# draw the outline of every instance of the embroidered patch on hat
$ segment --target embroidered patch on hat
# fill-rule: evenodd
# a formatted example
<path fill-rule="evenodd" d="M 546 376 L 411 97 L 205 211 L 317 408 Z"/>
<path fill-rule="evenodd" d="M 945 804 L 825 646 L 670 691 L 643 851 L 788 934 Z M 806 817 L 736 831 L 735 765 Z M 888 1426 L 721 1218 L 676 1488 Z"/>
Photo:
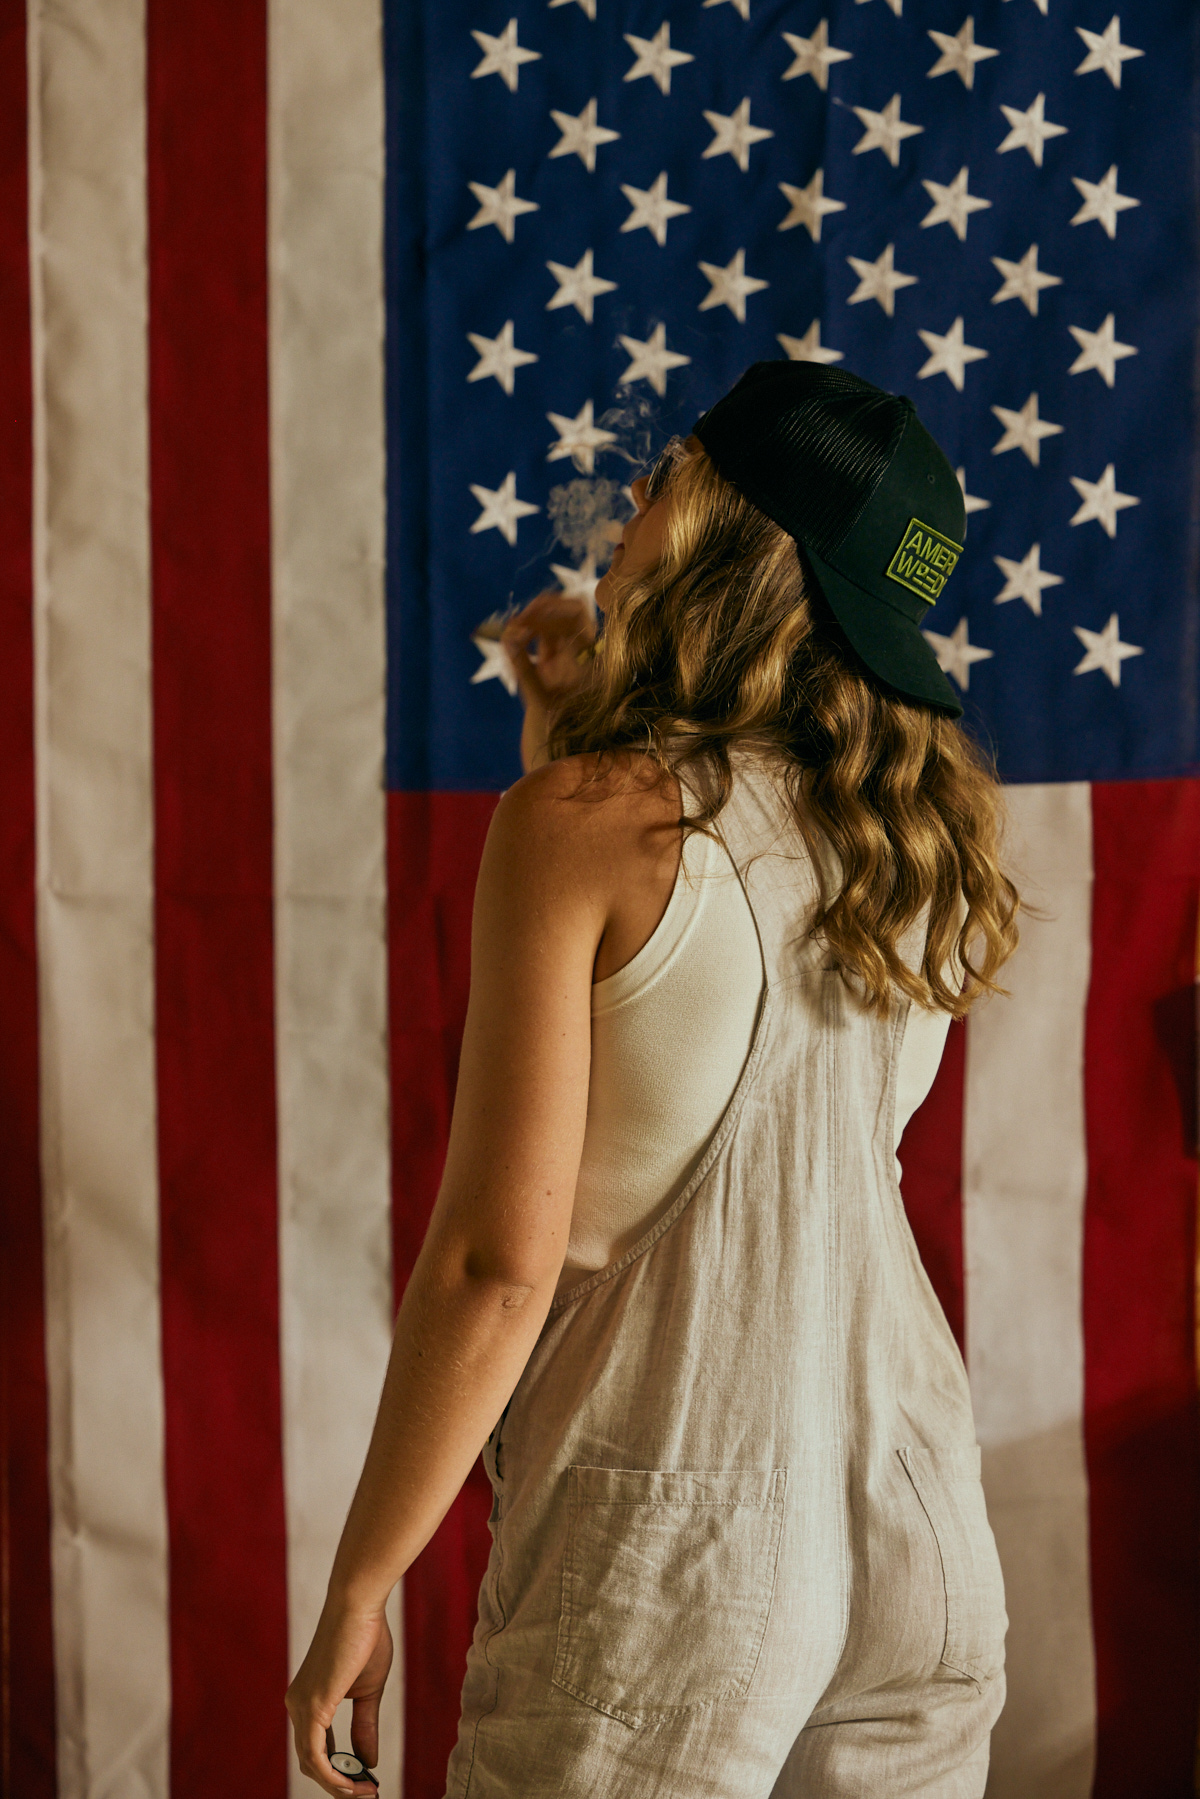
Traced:
<path fill-rule="evenodd" d="M 915 593 L 929 604 L 936 602 L 964 547 L 913 516 L 908 522 L 901 540 L 885 572 L 887 577 Z"/>

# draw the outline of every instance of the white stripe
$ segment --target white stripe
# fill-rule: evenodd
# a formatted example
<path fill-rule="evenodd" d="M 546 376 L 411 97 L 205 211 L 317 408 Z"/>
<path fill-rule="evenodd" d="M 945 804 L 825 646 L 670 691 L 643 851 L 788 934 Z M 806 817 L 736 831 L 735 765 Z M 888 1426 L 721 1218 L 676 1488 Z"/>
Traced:
<path fill-rule="evenodd" d="M 159 1305 L 153 963 L 151 718 L 147 447 L 144 18 L 142 0 L 32 0 L 28 10 L 35 447 L 35 589 L 38 905 L 54 1605 L 61 1799 L 165 1799 L 170 1688 Z"/>
<path fill-rule="evenodd" d="M 1012 997 L 984 1003 L 972 1014 L 968 1031 L 964 1157 L 967 1356 L 980 1438 L 989 1510 L 1004 1564 L 1010 1622 L 1008 1645 L 1009 1699 L 994 1735 L 989 1799 L 1087 1799 L 1092 1789 L 1095 1725 L 1094 1663 L 1088 1567 L 1088 1502 L 1083 1440 L 1082 1254 L 1086 1169 L 1083 1081 L 1084 1024 L 1090 971 L 1092 856 L 1090 789 L 1084 784 L 1013 787 L 1008 793 L 1015 875 L 1026 899 L 1046 915 L 1023 919 L 1022 945 L 1002 978 Z"/>
<path fill-rule="evenodd" d="M 366 1446 L 389 1346 L 392 1315 L 385 916 L 383 508 L 384 482 L 382 205 L 383 117 L 381 20 L 377 0 L 272 0 L 270 11 L 270 206 L 276 982 L 285 1477 L 291 1659 L 298 1663 L 315 1627 L 336 1542 Z M 398 1790 L 400 1754 L 399 1669 L 389 1684 L 379 1773 L 389 1791 Z M 296 1799 L 313 1790 L 292 1765 Z M 348 1744 L 348 1720 L 337 1719 L 338 1743 Z"/>

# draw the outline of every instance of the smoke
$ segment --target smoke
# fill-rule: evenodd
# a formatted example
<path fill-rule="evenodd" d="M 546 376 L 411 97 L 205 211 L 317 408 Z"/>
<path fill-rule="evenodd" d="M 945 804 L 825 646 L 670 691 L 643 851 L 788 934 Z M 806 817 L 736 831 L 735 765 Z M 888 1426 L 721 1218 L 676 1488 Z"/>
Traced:
<path fill-rule="evenodd" d="M 547 511 L 556 540 L 578 559 L 592 558 L 598 568 L 606 567 L 625 520 L 633 509 L 621 481 L 605 477 L 580 478 L 550 490 Z"/>
<path fill-rule="evenodd" d="M 632 465 L 644 466 L 651 460 L 653 442 L 659 430 L 658 406 L 648 395 L 625 388 L 621 393 L 621 403 L 607 410 L 599 421 L 601 428 L 614 432 L 618 441 L 609 447 L 607 453 L 616 454 Z"/>
<path fill-rule="evenodd" d="M 556 541 L 578 559 L 592 559 L 598 571 L 606 568 L 624 524 L 634 509 L 627 483 L 601 475 L 571 481 L 550 491 L 546 510 Z M 602 455 L 621 459 L 632 472 L 649 464 L 658 424 L 656 407 L 649 397 L 624 390 L 622 403 L 607 410 L 597 422 L 603 430 L 613 432 L 617 441 L 604 447 Z"/>

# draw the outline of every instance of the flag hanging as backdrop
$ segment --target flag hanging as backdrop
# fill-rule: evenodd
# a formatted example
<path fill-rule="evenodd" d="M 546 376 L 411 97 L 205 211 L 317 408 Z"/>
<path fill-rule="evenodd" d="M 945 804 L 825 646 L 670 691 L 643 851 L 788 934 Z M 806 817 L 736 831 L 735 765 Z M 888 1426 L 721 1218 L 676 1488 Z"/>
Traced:
<path fill-rule="evenodd" d="M 1003 999 L 953 1029 L 936 1086 L 904 1139 L 905 1198 L 928 1268 L 966 1355 L 1009 1597 L 1009 1703 L 994 1738 L 993 1799 L 1172 1799 L 1192 1792 L 1200 1679 L 1195 1371 L 1196 947 L 1200 854 L 1196 166 L 1200 26 L 1188 0 L 977 0 L 394 0 L 0 1 L 0 581 L 0 967 L 4 1212 L 0 1628 L 4 1791 L 54 1783 L 63 1799 L 200 1799 L 248 1772 L 268 1799 L 310 1790 L 289 1767 L 280 1695 L 311 1631 L 377 1397 L 391 1321 L 439 1180 L 466 994 L 472 882 L 495 796 L 517 775 L 518 708 L 487 620 L 551 582 L 590 595 L 637 468 L 760 357 L 819 358 L 910 395 L 961 473 L 969 512 L 966 554 L 925 629 L 1008 784 L 1016 867 L 1035 905 Z M 405 1583 L 380 1772 L 385 1792 L 440 1799 L 487 1536 L 485 1483 L 475 1476 Z"/>

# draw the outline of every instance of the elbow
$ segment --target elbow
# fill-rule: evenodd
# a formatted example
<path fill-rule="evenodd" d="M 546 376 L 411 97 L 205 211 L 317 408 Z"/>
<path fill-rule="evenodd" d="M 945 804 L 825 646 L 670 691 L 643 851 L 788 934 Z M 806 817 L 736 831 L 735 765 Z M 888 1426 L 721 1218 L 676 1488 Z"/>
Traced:
<path fill-rule="evenodd" d="M 531 1300 L 554 1288 L 560 1272 L 562 1257 L 529 1256 L 472 1245 L 463 1252 L 460 1265 L 462 1278 L 474 1290 L 493 1294 L 500 1310 L 509 1314 L 521 1313 Z"/>
<path fill-rule="evenodd" d="M 534 1298 L 538 1290 L 537 1286 L 507 1282 L 491 1283 L 491 1290 L 495 1292 L 498 1308 L 503 1315 L 517 1315 L 524 1311 L 530 1300 Z"/>

